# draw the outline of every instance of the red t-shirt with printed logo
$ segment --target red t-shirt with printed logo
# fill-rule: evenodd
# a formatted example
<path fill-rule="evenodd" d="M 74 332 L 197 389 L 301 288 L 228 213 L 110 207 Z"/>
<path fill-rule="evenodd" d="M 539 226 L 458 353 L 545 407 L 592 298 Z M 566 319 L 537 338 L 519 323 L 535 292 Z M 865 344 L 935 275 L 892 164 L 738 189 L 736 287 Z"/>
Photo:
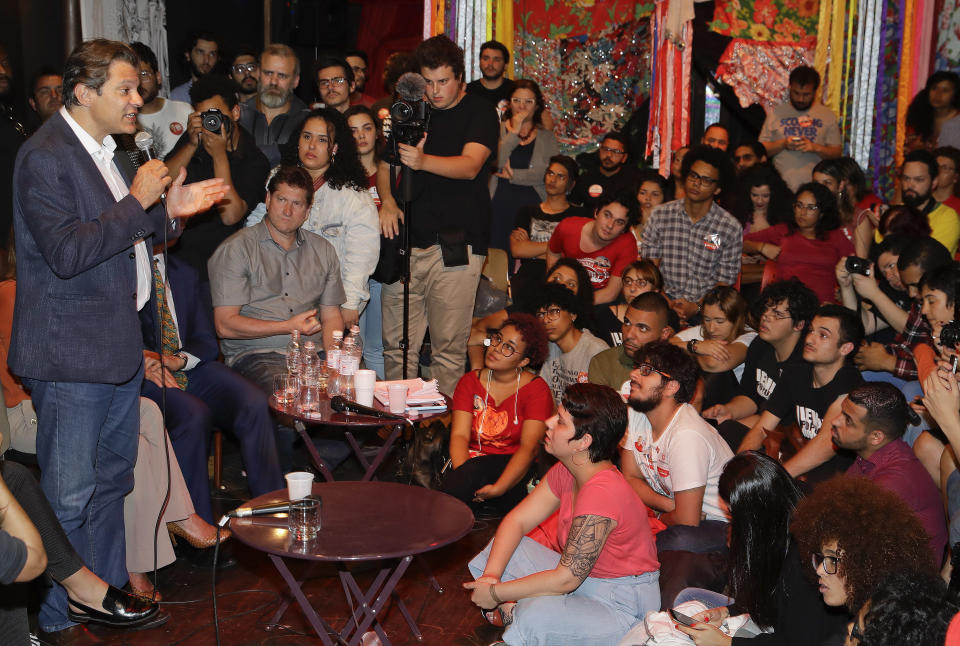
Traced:
<path fill-rule="evenodd" d="M 627 265 L 637 260 L 637 247 L 635 237 L 628 231 L 623 233 L 606 246 L 594 252 L 586 252 L 581 249 L 580 242 L 583 227 L 594 220 L 591 218 L 575 216 L 566 218 L 558 224 L 548 243 L 549 250 L 553 253 L 576 259 L 585 267 L 590 276 L 592 285 L 595 290 L 604 288 L 608 283 L 611 276 L 619 277 Z"/>

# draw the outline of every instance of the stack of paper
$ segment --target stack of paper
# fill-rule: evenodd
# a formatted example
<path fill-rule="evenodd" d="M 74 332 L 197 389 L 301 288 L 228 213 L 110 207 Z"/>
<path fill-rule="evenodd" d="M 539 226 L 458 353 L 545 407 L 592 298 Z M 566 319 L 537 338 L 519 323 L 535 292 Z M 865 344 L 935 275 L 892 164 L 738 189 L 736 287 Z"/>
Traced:
<path fill-rule="evenodd" d="M 385 405 L 389 404 L 388 386 L 392 384 L 403 384 L 408 386 L 407 401 L 408 409 L 426 406 L 445 406 L 445 399 L 439 391 L 436 380 L 425 381 L 419 378 L 405 380 L 389 381 L 378 381 L 375 386 L 374 395 L 381 404 Z"/>

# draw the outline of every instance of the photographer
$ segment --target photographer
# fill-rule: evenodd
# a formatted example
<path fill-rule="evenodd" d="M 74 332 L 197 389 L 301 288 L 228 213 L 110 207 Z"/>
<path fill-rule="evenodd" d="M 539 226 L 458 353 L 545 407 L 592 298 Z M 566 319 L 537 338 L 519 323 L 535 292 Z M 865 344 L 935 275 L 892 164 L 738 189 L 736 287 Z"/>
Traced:
<path fill-rule="evenodd" d="M 239 228 L 241 220 L 262 198 L 269 167 L 267 159 L 247 132 L 236 124 L 240 113 L 236 97 L 236 86 L 231 80 L 219 75 L 207 75 L 198 79 L 189 90 L 194 110 L 189 119 L 187 129 L 167 158 L 166 163 L 171 173 L 178 173 L 180 168 L 186 167 L 189 182 L 217 177 L 223 179 L 228 188 L 226 196 L 211 209 L 192 218 L 186 225 L 174 252 L 200 273 L 202 284 L 208 284 L 207 261 L 221 242 Z M 205 286 L 204 292 L 209 294 L 209 287 Z M 215 128 L 219 117 L 219 128 Z"/>
<path fill-rule="evenodd" d="M 897 262 L 903 250 L 911 240 L 908 236 L 892 235 L 886 237 L 874 250 L 875 263 L 856 256 L 843 257 L 837 264 L 835 271 L 840 290 L 842 304 L 849 309 L 860 311 L 868 341 L 891 342 L 893 333 L 902 333 L 910 306 L 910 299 L 897 268 Z"/>
<path fill-rule="evenodd" d="M 426 81 L 425 96 L 431 110 L 428 131 L 416 145 L 398 144 L 398 153 L 405 172 L 413 171 L 410 231 L 411 256 L 409 360 L 409 370 L 415 377 L 425 329 L 429 326 L 432 350 L 432 377 L 437 378 L 441 391 L 451 393 L 463 373 L 464 359 L 478 281 L 488 242 L 491 216 L 487 166 L 490 155 L 497 150 L 499 130 L 496 111 L 487 101 L 464 93 L 464 52 L 445 36 L 435 36 L 420 44 L 413 54 L 415 66 Z M 399 281 L 383 286 L 383 330 L 386 378 L 397 379 L 402 375 L 403 283 Z M 380 223 L 383 235 L 390 239 L 397 235 L 404 216 L 390 190 L 389 165 L 382 162 L 378 174 L 378 191 L 382 200 Z"/>

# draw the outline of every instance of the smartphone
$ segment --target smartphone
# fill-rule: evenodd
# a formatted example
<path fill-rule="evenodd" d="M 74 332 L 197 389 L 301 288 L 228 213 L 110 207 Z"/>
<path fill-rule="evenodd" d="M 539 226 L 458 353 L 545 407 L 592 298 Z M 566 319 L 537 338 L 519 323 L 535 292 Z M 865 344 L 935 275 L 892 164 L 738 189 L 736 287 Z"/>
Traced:
<path fill-rule="evenodd" d="M 684 625 L 689 627 L 694 625 L 698 622 L 692 618 L 671 608 L 669 611 L 669 613 L 674 620 Z"/>

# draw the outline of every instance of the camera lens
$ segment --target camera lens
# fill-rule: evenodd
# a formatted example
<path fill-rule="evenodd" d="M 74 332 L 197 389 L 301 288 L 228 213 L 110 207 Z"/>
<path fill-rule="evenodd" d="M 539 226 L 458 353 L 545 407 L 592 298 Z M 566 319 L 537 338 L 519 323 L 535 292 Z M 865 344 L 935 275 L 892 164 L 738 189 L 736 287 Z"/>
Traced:
<path fill-rule="evenodd" d="M 392 119 L 398 122 L 404 122 L 410 120 L 413 116 L 414 111 L 411 105 L 403 101 L 398 101 L 391 106 L 390 112 Z"/>

